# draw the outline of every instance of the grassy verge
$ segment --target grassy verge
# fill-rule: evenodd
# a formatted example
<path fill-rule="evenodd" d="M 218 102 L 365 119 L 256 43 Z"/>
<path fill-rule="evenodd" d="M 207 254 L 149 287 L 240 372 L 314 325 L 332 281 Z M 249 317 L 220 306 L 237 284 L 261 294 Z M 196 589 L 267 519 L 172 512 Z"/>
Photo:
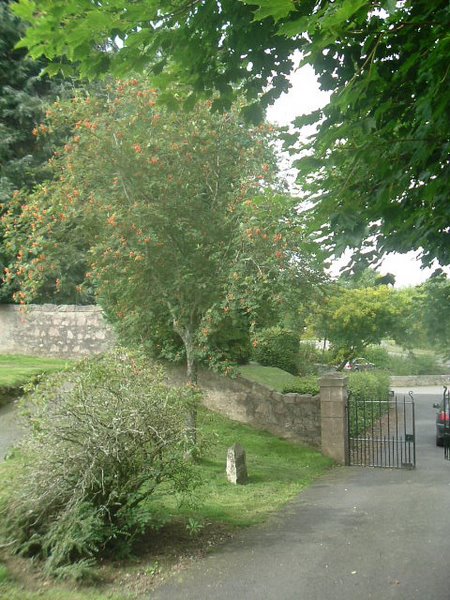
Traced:
<path fill-rule="evenodd" d="M 124 562 L 105 562 L 98 570 L 100 581 L 95 587 L 83 587 L 82 591 L 60 584 L 44 581 L 37 570 L 30 576 L 30 561 L 7 557 L 4 550 L 0 557 L 12 577 L 0 583 L 0 596 L 13 600 L 36 600 L 44 597 L 49 600 L 110 600 L 145 597 L 156 583 L 194 557 L 203 555 L 206 548 L 211 548 L 229 537 L 236 528 L 250 526 L 261 522 L 291 499 L 331 466 L 331 460 L 308 448 L 301 447 L 202 409 L 199 416 L 200 435 L 207 441 L 198 469 L 203 481 L 197 491 L 195 505 L 181 507 L 173 496 L 152 498 L 152 507 L 163 524 L 160 530 L 147 536 L 142 540 L 135 559 Z M 235 487 L 227 482 L 225 472 L 227 448 L 237 441 L 246 449 L 249 484 Z M 21 456 L 16 454 L 13 458 L 0 465 L 0 491 L 10 494 L 21 465 Z M 40 594 L 45 588 L 45 596 Z"/>
<path fill-rule="evenodd" d="M 284 388 L 289 385 L 293 385 L 298 379 L 297 377 L 283 370 L 276 367 L 267 367 L 252 363 L 253 364 L 244 365 L 239 368 L 239 374 L 246 379 L 266 386 L 277 391 L 282 392 Z"/>
<path fill-rule="evenodd" d="M 267 433 L 229 420 L 217 414 L 204 410 L 200 417 L 200 427 L 207 439 L 214 439 L 206 450 L 199 466 L 205 482 L 197 492 L 199 507 L 195 509 L 177 508 L 174 502 L 170 508 L 173 516 L 195 517 L 202 521 L 214 520 L 239 526 L 247 526 L 261 522 L 271 513 L 287 502 L 331 465 L 331 461 L 316 451 L 309 448 L 298 446 Z M 249 484 L 244 486 L 233 486 L 226 481 L 225 468 L 227 449 L 238 441 L 246 449 Z"/>
<path fill-rule="evenodd" d="M 29 356 L 9 355 L 0 355 L 0 406 L 19 394 L 21 387 L 27 383 L 34 377 L 44 372 L 49 372 L 63 368 L 69 361 L 62 359 L 33 357 Z"/>
<path fill-rule="evenodd" d="M 246 379 L 256 382 L 282 393 L 288 393 L 293 392 L 301 394 L 308 394 L 317 395 L 319 392 L 319 375 L 311 375 L 300 377 L 291 374 L 278 368 L 272 367 L 267 367 L 256 364 L 251 364 L 240 367 L 240 375 Z"/>

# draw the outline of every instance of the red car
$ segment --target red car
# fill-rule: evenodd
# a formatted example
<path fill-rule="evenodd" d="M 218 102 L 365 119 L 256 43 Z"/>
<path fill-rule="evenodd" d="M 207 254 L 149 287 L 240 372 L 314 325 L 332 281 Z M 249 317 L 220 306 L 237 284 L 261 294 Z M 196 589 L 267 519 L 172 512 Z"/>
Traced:
<path fill-rule="evenodd" d="M 436 417 L 436 446 L 444 446 L 444 435 L 450 435 L 450 428 L 449 391 L 445 385 L 444 387 L 443 397 L 440 403 L 434 403 L 433 407 L 439 410 L 438 411 Z"/>
<path fill-rule="evenodd" d="M 364 358 L 356 358 L 351 361 L 347 362 L 345 366 L 344 365 L 344 370 L 353 371 L 362 371 L 374 369 L 375 365 Z"/>

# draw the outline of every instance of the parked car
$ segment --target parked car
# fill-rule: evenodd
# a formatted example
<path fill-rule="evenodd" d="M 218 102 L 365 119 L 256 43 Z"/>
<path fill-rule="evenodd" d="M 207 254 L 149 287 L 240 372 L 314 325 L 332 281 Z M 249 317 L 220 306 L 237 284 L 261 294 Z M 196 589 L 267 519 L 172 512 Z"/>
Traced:
<path fill-rule="evenodd" d="M 438 403 L 434 403 L 432 406 L 438 410 L 436 417 L 436 446 L 444 446 L 444 434 L 450 434 L 450 422 L 449 399 L 449 390 L 444 385 L 444 390 L 442 400 Z"/>
<path fill-rule="evenodd" d="M 345 366 L 344 365 L 344 370 L 351 371 L 364 371 L 374 369 L 375 365 L 364 358 L 356 358 L 351 361 L 347 362 Z"/>

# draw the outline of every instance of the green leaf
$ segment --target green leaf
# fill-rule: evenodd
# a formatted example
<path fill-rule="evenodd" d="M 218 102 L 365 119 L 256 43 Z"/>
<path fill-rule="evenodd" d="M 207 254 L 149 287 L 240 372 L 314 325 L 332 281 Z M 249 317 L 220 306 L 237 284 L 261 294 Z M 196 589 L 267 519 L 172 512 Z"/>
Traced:
<path fill-rule="evenodd" d="M 325 14 L 322 23 L 323 29 L 334 29 L 341 26 L 352 18 L 362 7 L 366 6 L 368 11 L 371 8 L 367 0 L 344 0 L 337 4 L 337 8 L 329 9 Z"/>
<path fill-rule="evenodd" d="M 303 173 L 307 173 L 313 171 L 315 171 L 322 167 L 323 163 L 320 159 L 316 158 L 313 156 L 306 156 L 294 162 L 294 166 L 298 169 Z"/>
<path fill-rule="evenodd" d="M 294 37 L 300 34 L 304 33 L 310 29 L 313 22 L 315 22 L 315 18 L 310 16 L 304 16 L 300 18 L 293 21 L 288 22 L 281 25 L 278 31 L 278 35 L 283 35 L 287 37 Z"/>
<path fill-rule="evenodd" d="M 259 103 L 257 102 L 243 108 L 241 113 L 244 119 L 249 123 L 254 124 L 258 124 L 262 122 L 265 116 L 264 111 Z"/>
<path fill-rule="evenodd" d="M 308 114 L 299 116 L 294 119 L 293 123 L 295 127 L 300 128 L 317 123 L 321 115 L 321 110 L 319 109 Z"/>
<path fill-rule="evenodd" d="M 21 0 L 18 2 L 12 3 L 11 7 L 11 11 L 17 16 L 27 22 L 32 22 L 35 13 L 37 8 L 35 0 Z"/>
<path fill-rule="evenodd" d="M 255 20 L 260 21 L 270 17 L 276 22 L 288 16 L 291 12 L 295 11 L 295 5 L 293 0 L 239 0 L 245 4 L 256 5 L 259 7 L 255 13 Z"/>

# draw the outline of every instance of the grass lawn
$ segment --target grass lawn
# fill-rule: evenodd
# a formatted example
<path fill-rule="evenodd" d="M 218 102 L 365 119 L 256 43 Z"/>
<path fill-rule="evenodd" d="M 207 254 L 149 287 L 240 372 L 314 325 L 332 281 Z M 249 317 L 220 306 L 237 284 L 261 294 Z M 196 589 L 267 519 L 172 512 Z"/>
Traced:
<path fill-rule="evenodd" d="M 24 384 L 34 376 L 43 372 L 47 372 L 63 368 L 70 362 L 66 359 L 47 358 L 13 355 L 0 355 L 0 387 L 16 387 Z"/>
<path fill-rule="evenodd" d="M 295 384 L 299 378 L 281 369 L 274 367 L 267 367 L 252 363 L 250 364 L 241 366 L 239 369 L 239 374 L 243 377 L 247 379 L 266 386 L 279 392 L 283 391 L 284 386 Z"/>
<path fill-rule="evenodd" d="M 142 543 L 137 558 L 128 562 L 104 564 L 98 570 L 102 581 L 95 586 L 80 589 L 44 581 L 38 572 L 32 577 L 27 575 L 24 582 L 21 575 L 35 569 L 28 560 L 8 557 L 4 550 L 0 557 L 0 598 L 11 600 L 37 600 L 44 597 L 48 600 L 110 600 L 147 597 L 153 586 L 173 570 L 178 570 L 183 562 L 204 554 L 205 550 L 228 538 L 236 528 L 250 526 L 266 520 L 271 514 L 293 498 L 332 465 L 332 461 L 313 450 L 293 444 L 272 435 L 232 421 L 202 408 L 199 415 L 199 437 L 205 440 L 205 448 L 197 466 L 203 482 L 197 490 L 194 506 L 180 506 L 172 495 L 151 497 L 152 506 L 164 525 L 158 533 L 150 533 Z M 246 486 L 236 486 L 227 482 L 225 472 L 227 448 L 238 441 L 246 450 L 249 482 Z M 0 496 L 13 488 L 15 478 L 20 471 L 21 455 L 17 455 L 0 465 Z M 12 578 L 2 580 L 1 560 Z M 39 590 L 45 589 L 45 596 Z"/>

